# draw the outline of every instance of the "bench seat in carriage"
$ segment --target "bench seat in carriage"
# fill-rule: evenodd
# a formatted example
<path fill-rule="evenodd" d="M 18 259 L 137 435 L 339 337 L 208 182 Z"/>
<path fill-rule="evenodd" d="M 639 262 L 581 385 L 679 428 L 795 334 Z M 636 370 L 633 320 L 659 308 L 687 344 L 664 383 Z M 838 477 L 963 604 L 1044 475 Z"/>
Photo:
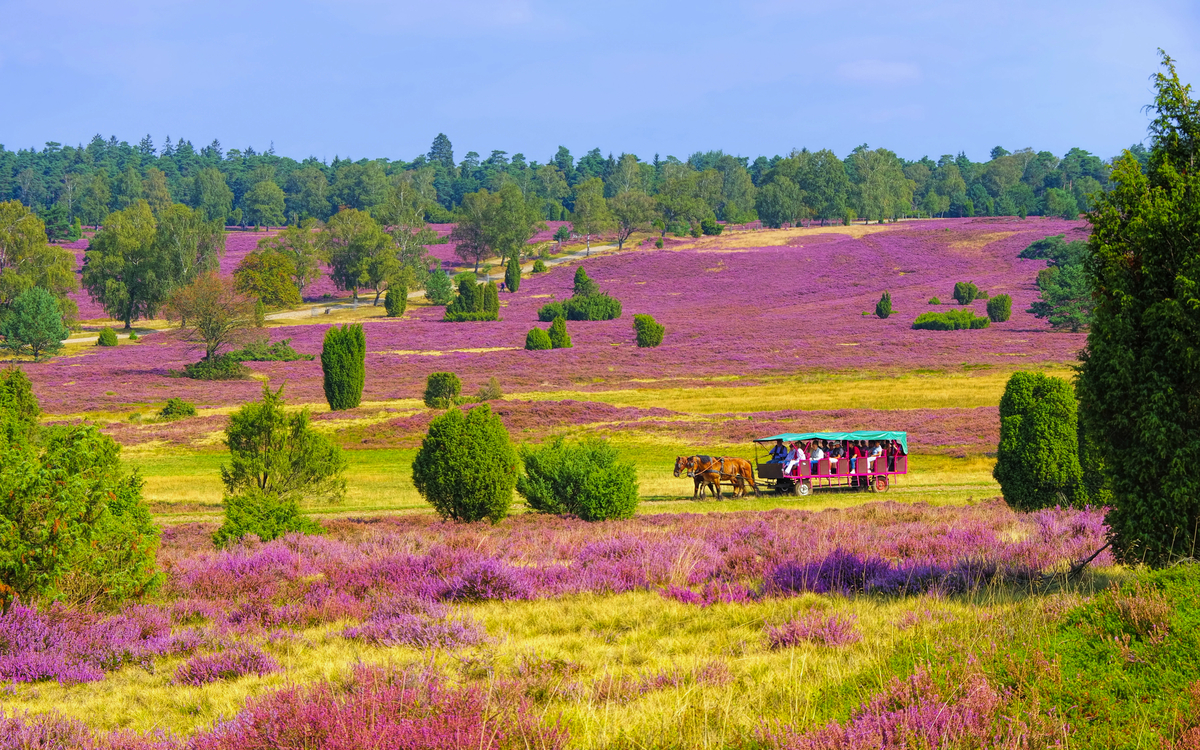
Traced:
<path fill-rule="evenodd" d="M 896 476 L 907 474 L 907 433 L 896 431 L 857 431 L 843 432 L 786 433 L 755 439 L 755 462 L 758 479 L 777 492 L 789 494 L 807 495 L 814 490 L 840 487 L 846 489 L 867 489 L 871 491 L 886 491 Z M 844 441 L 878 443 L 886 446 L 883 455 L 869 460 L 863 456 L 853 461 L 848 457 L 842 457 L 835 462 L 829 458 L 821 459 L 814 468 L 808 460 L 802 461 L 788 474 L 783 463 L 769 461 L 769 453 L 762 457 L 758 450 L 778 440 L 786 444 L 793 442 L 808 444 L 813 440 L 840 442 Z"/>

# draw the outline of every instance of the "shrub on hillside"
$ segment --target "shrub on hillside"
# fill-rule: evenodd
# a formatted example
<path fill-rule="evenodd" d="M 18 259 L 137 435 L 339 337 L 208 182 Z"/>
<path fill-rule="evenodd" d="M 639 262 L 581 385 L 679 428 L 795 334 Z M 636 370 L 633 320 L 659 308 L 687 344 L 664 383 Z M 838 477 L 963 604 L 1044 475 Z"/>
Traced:
<path fill-rule="evenodd" d="M 197 380 L 218 381 L 248 379 L 251 370 L 229 353 L 209 359 L 203 359 L 197 362 L 186 365 L 182 371 L 173 371 L 169 374 L 178 377 L 184 377 Z"/>
<path fill-rule="evenodd" d="M 892 312 L 892 307 L 890 293 L 885 291 L 878 302 L 875 309 L 875 313 L 879 318 L 884 319 L 888 318 Z"/>
<path fill-rule="evenodd" d="M 525 344 L 525 349 L 534 351 L 541 350 L 547 350 L 553 348 L 552 343 L 546 330 L 535 327 L 528 332 Z"/>
<path fill-rule="evenodd" d="M 551 444 L 541 448 L 522 447 L 521 454 L 525 471 L 517 480 L 517 490 L 531 509 L 542 513 L 571 514 L 588 521 L 632 518 L 638 503 L 638 481 L 634 463 L 620 461 L 616 449 L 601 438 L 577 444 L 567 444 L 559 437 Z"/>
<path fill-rule="evenodd" d="M 600 290 L 595 281 L 591 279 L 583 266 L 579 266 L 574 274 L 573 287 L 573 295 L 577 297 L 584 297 L 592 295 L 599 294 Z"/>
<path fill-rule="evenodd" d="M 559 349 L 572 348 L 572 343 L 563 318 L 559 317 L 553 321 L 547 333 L 553 349 Z"/>
<path fill-rule="evenodd" d="M 310 361 L 315 359 L 314 355 L 298 353 L 290 344 L 291 339 L 283 339 L 273 344 L 268 344 L 269 338 L 265 336 L 252 341 L 243 349 L 231 352 L 227 356 L 240 362 L 251 361 Z"/>
<path fill-rule="evenodd" d="M 647 348 L 659 346 L 662 342 L 666 327 L 657 323 L 652 316 L 644 314 L 635 314 L 633 326 L 638 347 Z"/>
<path fill-rule="evenodd" d="M 572 297 L 567 300 L 548 303 L 538 310 L 538 317 L 541 322 L 550 322 L 560 317 L 573 321 L 589 321 L 610 320 L 620 317 L 623 309 L 620 301 L 604 293 L 600 293 L 583 297 Z"/>
<path fill-rule="evenodd" d="M 1002 294 L 989 299 L 986 306 L 988 317 L 992 322 L 1005 322 L 1010 319 L 1012 302 L 1010 295 Z"/>
<path fill-rule="evenodd" d="M 183 418 L 192 417 L 196 415 L 196 409 L 194 405 L 180 398 L 170 398 L 159 412 L 158 417 L 164 420 L 171 420 Z"/>
<path fill-rule="evenodd" d="M 443 320 L 448 322 L 491 321 L 498 320 L 499 300 L 497 287 L 494 283 L 476 284 L 472 277 L 459 280 L 458 295 L 447 308 Z"/>
<path fill-rule="evenodd" d="M 137 474 L 122 474 L 119 458 L 120 447 L 91 424 L 39 428 L 36 422 L 37 402 L 24 393 L 24 375 L 18 370 L 7 370 L 0 389 L 0 420 L 4 439 L 0 440 L 0 514 L 4 527 L 0 547 L 0 612 L 6 611 L 16 597 L 27 603 L 43 596 L 107 607 L 147 592 L 161 580 L 154 567 L 159 534 L 142 499 L 143 482 Z"/>
<path fill-rule="evenodd" d="M 430 274 L 425 284 L 425 296 L 432 304 L 442 306 L 449 305 L 454 299 L 453 285 L 449 276 L 444 270 L 436 270 Z"/>
<path fill-rule="evenodd" d="M 0 321 L 0 346 L 10 349 L 16 354 L 30 353 L 35 360 L 46 354 L 53 354 L 62 348 L 62 342 L 69 336 L 69 331 L 64 323 L 59 301 L 51 292 L 39 285 L 23 291 L 12 300 L 6 314 Z"/>
<path fill-rule="evenodd" d="M 443 519 L 473 522 L 486 519 L 496 524 L 508 514 L 516 481 L 518 458 L 503 424 L 486 403 L 464 413 L 457 409 L 452 409 L 434 419 L 413 462 L 413 481 L 418 491 Z"/>
<path fill-rule="evenodd" d="M 321 357 L 324 393 L 331 410 L 335 411 L 356 408 L 360 403 L 365 380 L 365 335 L 361 324 L 345 324 L 340 328 L 333 326 L 326 330 Z"/>
<path fill-rule="evenodd" d="M 702 220 L 700 224 L 700 229 L 703 235 L 710 236 L 718 236 L 723 232 L 724 226 L 711 217 Z"/>
<path fill-rule="evenodd" d="M 505 272 L 505 284 L 509 292 L 518 292 L 521 280 L 521 267 L 519 259 L 515 255 L 510 257 L 506 265 Z"/>
<path fill-rule="evenodd" d="M 940 305 L 941 303 L 940 299 L 935 296 L 928 299 L 928 304 L 933 305 Z"/>
<path fill-rule="evenodd" d="M 913 324 L 913 329 L 944 330 L 974 329 L 987 328 L 990 322 L 987 317 L 977 317 L 969 310 L 952 310 L 945 312 L 928 312 L 918 315 Z"/>
<path fill-rule="evenodd" d="M 987 299 L 987 295 L 983 292 L 972 282 L 956 282 L 952 297 L 961 305 L 966 305 L 977 299 Z"/>
<path fill-rule="evenodd" d="M 1010 377 L 1000 402 L 1001 436 L 993 475 L 1000 484 L 1005 501 L 1014 509 L 1027 511 L 1060 505 L 1083 505 L 1087 500 L 1082 481 L 1082 471 L 1079 461 L 1079 439 L 1076 398 L 1073 387 L 1067 380 L 1030 372 L 1016 372 Z"/>
<path fill-rule="evenodd" d="M 548 269 L 546 265 L 542 259 L 538 259 L 534 261 L 532 268 L 532 273 L 545 273 Z"/>
<path fill-rule="evenodd" d="M 221 466 L 221 477 L 226 489 L 224 523 L 213 536 L 214 543 L 221 547 L 250 533 L 268 541 L 289 532 L 320 533 L 320 527 L 301 515 L 300 503 L 314 500 L 337 503 L 344 496 L 346 459 L 334 443 L 311 428 L 308 409 L 289 414 L 285 411 L 281 388 L 274 392 L 264 382 L 261 400 L 245 405 L 230 417 L 224 441 L 230 452 L 230 464 Z"/>
<path fill-rule="evenodd" d="M 117 335 L 113 329 L 109 327 L 104 327 L 99 331 L 97 342 L 97 346 L 106 347 L 113 347 L 118 345 L 118 339 Z"/>
<path fill-rule="evenodd" d="M 656 249 L 660 249 L 664 247 L 664 240 L 660 237 L 655 239 L 654 245 Z"/>
<path fill-rule="evenodd" d="M 389 317 L 400 317 L 405 313 L 407 304 L 408 290 L 406 286 L 400 285 L 395 286 L 389 286 L 384 302 L 386 315 Z"/>
<path fill-rule="evenodd" d="M 426 407 L 446 409 L 453 405 L 460 394 L 462 386 L 461 381 L 456 374 L 449 372 L 434 372 L 429 375 L 423 397 Z"/>
<path fill-rule="evenodd" d="M 491 376 L 486 384 L 479 389 L 475 396 L 475 400 L 481 402 L 501 399 L 503 396 L 503 392 L 499 382 L 495 376 Z"/>

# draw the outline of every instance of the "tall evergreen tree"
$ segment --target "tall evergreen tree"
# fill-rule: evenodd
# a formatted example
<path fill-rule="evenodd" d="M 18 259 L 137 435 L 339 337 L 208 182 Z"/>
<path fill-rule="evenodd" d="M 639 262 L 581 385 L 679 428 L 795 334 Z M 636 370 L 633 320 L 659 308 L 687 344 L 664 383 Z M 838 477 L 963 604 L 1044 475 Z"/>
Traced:
<path fill-rule="evenodd" d="M 355 408 L 360 404 L 365 380 L 365 335 L 361 324 L 345 324 L 341 328 L 332 325 L 326 332 L 321 357 L 324 390 L 330 409 L 335 411 Z"/>

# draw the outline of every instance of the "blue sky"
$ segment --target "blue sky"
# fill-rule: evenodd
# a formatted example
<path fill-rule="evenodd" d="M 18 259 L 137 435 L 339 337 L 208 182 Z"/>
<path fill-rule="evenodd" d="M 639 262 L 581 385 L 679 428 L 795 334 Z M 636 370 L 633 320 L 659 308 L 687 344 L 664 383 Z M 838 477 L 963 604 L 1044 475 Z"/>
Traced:
<path fill-rule="evenodd" d="M 410 158 L 425 151 L 438 131 L 450 136 L 457 155 L 501 149 L 544 162 L 561 143 L 578 155 L 593 147 L 644 158 L 713 149 L 750 156 L 784 153 L 795 147 L 830 148 L 842 156 L 861 142 L 890 148 L 906 158 L 961 151 L 983 160 L 993 145 L 1065 151 L 1076 145 L 1108 158 L 1144 136 L 1158 46 L 1177 58 L 1183 79 L 1200 84 L 1200 2 L 1118 2 L 787 2 L 783 0 L 728 2 L 453 0 L 414 3 L 379 0 L 293 0 L 289 2 L 0 0 L 0 142 L 10 149 L 40 147 L 44 142 L 85 143 L 96 133 L 128 140 L 185 136 L 199 147 L 217 137 L 225 147 L 268 147 L 289 156 Z"/>

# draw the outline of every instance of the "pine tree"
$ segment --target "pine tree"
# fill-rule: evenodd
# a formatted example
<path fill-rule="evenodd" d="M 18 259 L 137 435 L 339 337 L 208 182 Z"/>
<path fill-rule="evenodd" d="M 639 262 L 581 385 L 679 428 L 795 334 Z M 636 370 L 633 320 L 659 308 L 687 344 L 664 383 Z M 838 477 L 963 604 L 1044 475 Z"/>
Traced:
<path fill-rule="evenodd" d="M 888 318 L 892 312 L 892 309 L 890 293 L 885 291 L 876 306 L 875 312 L 878 317 L 882 319 Z"/>
<path fill-rule="evenodd" d="M 346 324 L 341 327 L 331 326 L 326 332 L 321 358 L 324 390 L 329 407 L 335 411 L 355 408 L 360 404 L 365 380 L 365 335 L 361 324 Z"/>
<path fill-rule="evenodd" d="M 401 317 L 404 313 L 406 309 L 408 292 L 407 287 L 400 285 L 394 286 L 390 285 L 385 300 L 385 311 L 388 317 Z"/>
<path fill-rule="evenodd" d="M 548 331 L 548 335 L 552 348 L 559 349 L 572 348 L 572 342 L 567 330 L 564 318 L 558 317 L 552 323 Z"/>
<path fill-rule="evenodd" d="M 0 336 L 4 337 L 3 346 L 18 353 L 28 350 L 36 359 L 45 354 L 52 354 L 60 349 L 69 332 L 63 322 L 58 300 L 48 291 L 41 287 L 32 287 L 18 295 L 12 304 L 11 310 L 0 325 Z"/>
<path fill-rule="evenodd" d="M 518 258 L 515 256 L 510 257 L 506 266 L 505 277 L 505 284 L 509 292 L 517 292 L 519 288 L 521 280 L 521 267 Z"/>

